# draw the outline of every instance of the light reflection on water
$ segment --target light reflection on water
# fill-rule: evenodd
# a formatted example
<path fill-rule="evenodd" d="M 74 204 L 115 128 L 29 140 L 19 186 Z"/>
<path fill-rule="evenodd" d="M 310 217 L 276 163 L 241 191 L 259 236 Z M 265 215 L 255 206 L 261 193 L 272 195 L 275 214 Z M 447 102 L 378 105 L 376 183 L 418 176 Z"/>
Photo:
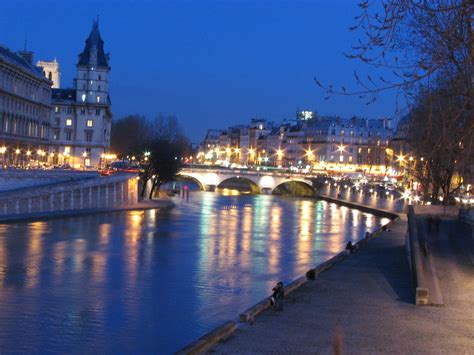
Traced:
<path fill-rule="evenodd" d="M 137 211 L 59 219 L 51 221 L 0 225 L 0 350 L 7 351 L 95 352 L 173 352 L 224 321 L 235 318 L 241 312 L 267 295 L 277 280 L 287 283 L 343 249 L 348 240 L 356 241 L 364 236 L 366 231 L 375 229 L 388 220 L 330 203 L 305 199 L 287 199 L 271 196 L 224 196 L 214 193 L 192 192 L 189 200 L 176 198 L 177 207 L 169 211 Z"/>

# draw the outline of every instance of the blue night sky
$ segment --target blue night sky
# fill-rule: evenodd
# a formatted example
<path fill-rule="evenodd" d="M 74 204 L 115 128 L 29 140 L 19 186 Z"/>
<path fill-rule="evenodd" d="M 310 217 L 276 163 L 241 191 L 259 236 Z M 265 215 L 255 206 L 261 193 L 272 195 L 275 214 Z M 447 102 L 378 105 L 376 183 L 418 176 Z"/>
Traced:
<path fill-rule="evenodd" d="M 101 35 L 105 42 L 105 50 L 111 54 L 110 90 L 115 120 L 128 114 L 139 113 L 151 117 L 160 113 L 175 114 L 193 142 L 200 142 L 207 128 L 224 128 L 230 125 L 249 122 L 252 117 L 259 117 L 278 122 L 285 118 L 293 118 L 297 109 L 317 110 L 318 114 L 356 115 L 374 118 L 394 115 L 395 101 L 393 92 L 383 96 L 375 103 L 367 106 L 365 100 L 347 97 L 338 97 L 325 101 L 325 93 L 314 84 L 313 77 L 317 76 L 323 82 L 354 87 L 354 68 L 366 73 L 370 69 L 343 57 L 357 37 L 346 29 L 353 24 L 358 11 L 355 0 L 310 1 L 288 0 L 250 1 L 246 0 L 196 1 L 95 1 L 87 0 L 49 1 L 3 0 L 0 4 L 0 43 L 14 50 L 22 49 L 26 33 L 29 50 L 35 51 L 35 60 L 49 60 L 55 57 L 60 62 L 62 74 L 61 88 L 72 86 L 77 58 L 91 29 L 93 19 L 99 13 Z"/>

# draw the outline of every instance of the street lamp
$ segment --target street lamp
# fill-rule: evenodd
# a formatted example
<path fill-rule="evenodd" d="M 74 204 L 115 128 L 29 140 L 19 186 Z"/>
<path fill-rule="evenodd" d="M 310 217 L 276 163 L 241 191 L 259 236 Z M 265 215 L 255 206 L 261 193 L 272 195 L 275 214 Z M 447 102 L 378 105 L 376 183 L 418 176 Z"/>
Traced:
<path fill-rule="evenodd" d="M 5 154 L 7 150 L 8 149 L 4 146 L 0 148 L 0 152 L 2 155 L 2 165 L 6 166 L 5 161 Z"/>
<path fill-rule="evenodd" d="M 88 155 L 86 151 L 85 150 L 82 154 L 83 158 L 83 167 L 84 171 L 86 167 L 86 159 L 87 155 Z"/>

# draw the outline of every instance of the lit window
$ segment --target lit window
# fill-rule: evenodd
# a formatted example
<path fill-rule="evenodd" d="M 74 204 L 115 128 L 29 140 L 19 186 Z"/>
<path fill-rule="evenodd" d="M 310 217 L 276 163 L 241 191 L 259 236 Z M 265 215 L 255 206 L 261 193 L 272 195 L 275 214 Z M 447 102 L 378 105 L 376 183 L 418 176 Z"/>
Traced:
<path fill-rule="evenodd" d="M 88 119 L 86 123 L 86 126 L 89 127 L 93 127 L 93 120 L 92 119 Z"/>
<path fill-rule="evenodd" d="M 72 119 L 68 118 L 67 120 L 66 118 L 66 126 L 72 126 Z"/>
<path fill-rule="evenodd" d="M 65 155 L 66 154 L 70 154 L 70 146 L 66 146 L 64 150 Z"/>
<path fill-rule="evenodd" d="M 54 111 L 55 113 L 59 113 L 60 111 L 60 107 L 59 106 L 55 106 Z"/>
<path fill-rule="evenodd" d="M 100 103 L 100 96 L 98 96 L 96 97 L 97 103 Z"/>
<path fill-rule="evenodd" d="M 86 94 L 82 94 L 82 101 L 85 102 L 86 98 Z"/>

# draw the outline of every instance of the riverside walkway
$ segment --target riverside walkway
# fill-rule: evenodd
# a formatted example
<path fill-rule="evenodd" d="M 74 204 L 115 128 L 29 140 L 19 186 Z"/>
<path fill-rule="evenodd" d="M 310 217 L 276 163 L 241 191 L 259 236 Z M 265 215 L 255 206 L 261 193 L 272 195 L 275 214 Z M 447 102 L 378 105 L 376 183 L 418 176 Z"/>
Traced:
<path fill-rule="evenodd" d="M 414 301 L 414 287 L 404 247 L 406 228 L 406 217 L 402 217 L 376 238 L 363 246 L 355 253 L 321 274 L 316 281 L 310 281 L 286 297 L 282 313 L 268 310 L 257 316 L 253 325 L 243 324 L 224 342 L 217 344 L 210 352 L 217 353 L 334 353 L 336 344 L 341 353 L 443 353 L 474 354 L 474 267 L 468 253 L 458 248 L 455 238 L 460 237 L 472 248 L 472 237 L 460 229 L 453 228 L 452 221 L 442 221 L 439 240 L 433 251 L 436 255 L 441 289 L 445 302 L 444 307 L 415 306 Z M 446 252 L 446 243 L 451 246 Z M 436 247 L 443 247 L 443 253 Z"/>

